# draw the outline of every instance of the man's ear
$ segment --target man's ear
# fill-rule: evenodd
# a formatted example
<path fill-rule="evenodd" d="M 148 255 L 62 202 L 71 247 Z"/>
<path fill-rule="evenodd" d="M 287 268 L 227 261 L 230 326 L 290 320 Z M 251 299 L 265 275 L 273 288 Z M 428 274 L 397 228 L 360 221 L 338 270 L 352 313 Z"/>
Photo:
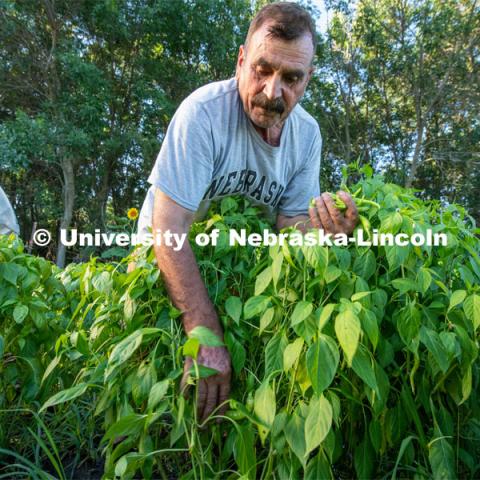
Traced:
<path fill-rule="evenodd" d="M 236 76 L 238 80 L 239 73 L 239 69 L 243 66 L 243 62 L 245 61 L 245 50 L 244 45 L 240 45 L 237 59 L 236 72 Z"/>

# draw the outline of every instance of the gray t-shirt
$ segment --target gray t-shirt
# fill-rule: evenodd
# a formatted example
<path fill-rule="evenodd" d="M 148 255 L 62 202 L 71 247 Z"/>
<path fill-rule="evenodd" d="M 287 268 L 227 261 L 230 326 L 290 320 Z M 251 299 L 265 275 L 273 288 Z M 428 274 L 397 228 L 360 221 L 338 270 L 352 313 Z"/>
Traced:
<path fill-rule="evenodd" d="M 0 234 L 8 234 L 12 233 L 19 234 L 19 228 L 15 214 L 13 209 L 6 195 L 0 186 Z"/>
<path fill-rule="evenodd" d="M 182 102 L 171 121 L 155 164 L 148 180 L 152 185 L 147 194 L 139 219 L 139 232 L 144 232 L 151 223 L 155 186 L 184 208 L 196 212 L 196 219 L 202 218 L 208 209 L 210 202 L 231 195 L 245 195 L 253 204 L 260 205 L 268 217 L 274 221 L 276 213 L 291 216 L 308 213 L 309 199 L 320 194 L 319 181 L 320 155 L 322 142 L 319 127 L 315 119 L 297 104 L 285 121 L 281 134 L 280 145 L 275 147 L 266 143 L 255 129 L 245 112 L 238 92 L 236 80 L 232 79 L 208 84 L 195 91 Z"/>

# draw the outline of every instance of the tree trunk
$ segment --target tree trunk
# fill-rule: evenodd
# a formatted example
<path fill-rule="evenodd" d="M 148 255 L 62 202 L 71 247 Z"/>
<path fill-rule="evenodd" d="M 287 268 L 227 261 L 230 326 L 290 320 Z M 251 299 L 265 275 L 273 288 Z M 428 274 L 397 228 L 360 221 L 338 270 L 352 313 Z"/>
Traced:
<path fill-rule="evenodd" d="M 410 169 L 405 185 L 407 188 L 411 188 L 415 179 L 418 166 L 418 163 L 422 147 L 424 132 L 425 128 L 423 120 L 417 124 L 417 132 L 416 130 L 417 137 L 415 147 Z"/>
<path fill-rule="evenodd" d="M 416 121 L 416 139 L 415 148 L 408 176 L 405 183 L 405 188 L 411 188 L 416 176 L 417 169 L 421 151 L 423 144 L 423 139 L 425 127 L 425 121 L 422 113 L 421 94 L 418 86 L 415 90 L 415 99 Z M 421 58 L 420 65 L 423 68 L 423 62 Z"/>
<path fill-rule="evenodd" d="M 114 167 L 115 161 L 113 160 L 107 159 L 104 172 L 101 179 L 100 186 L 96 194 L 95 199 L 96 210 L 94 213 L 94 224 L 96 228 L 105 229 L 105 218 L 106 208 L 108 197 L 111 187 L 111 180 L 112 174 Z"/>
<path fill-rule="evenodd" d="M 64 158 L 62 161 L 62 170 L 64 182 L 63 185 L 63 197 L 64 211 L 60 226 L 60 229 L 66 229 L 70 228 L 73 215 L 74 202 L 75 198 L 75 188 L 74 165 L 72 160 L 68 158 Z M 64 268 L 66 257 L 66 246 L 59 242 L 57 249 L 57 258 L 56 263 L 59 268 Z"/>

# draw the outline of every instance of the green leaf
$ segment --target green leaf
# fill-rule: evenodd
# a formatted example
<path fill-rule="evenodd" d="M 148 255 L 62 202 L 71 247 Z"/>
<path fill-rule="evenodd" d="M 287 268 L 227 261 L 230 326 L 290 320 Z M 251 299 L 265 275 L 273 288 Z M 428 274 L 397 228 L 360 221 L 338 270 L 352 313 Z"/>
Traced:
<path fill-rule="evenodd" d="M 242 302 L 240 298 L 235 296 L 230 296 L 225 303 L 225 308 L 226 312 L 234 321 L 237 325 L 239 324 L 242 310 Z"/>
<path fill-rule="evenodd" d="M 462 382 L 462 396 L 460 404 L 464 402 L 470 397 L 472 390 L 472 369 L 470 365 L 466 370 L 466 371 L 462 377 L 461 384 Z"/>
<path fill-rule="evenodd" d="M 455 470 L 454 453 L 453 449 L 449 442 L 444 438 L 436 438 L 429 443 L 429 460 L 432 470 L 433 478 L 437 480 L 452 480 L 456 478 Z"/>
<path fill-rule="evenodd" d="M 350 269 L 351 257 L 351 256 L 350 252 L 343 247 L 340 247 L 334 246 L 329 248 L 333 251 L 335 256 L 337 259 L 339 268 L 340 268 L 345 271 Z"/>
<path fill-rule="evenodd" d="M 283 368 L 286 373 L 291 367 L 292 368 L 295 363 L 299 358 L 304 344 L 303 338 L 297 338 L 294 342 L 290 344 L 285 348 L 283 356 Z"/>
<path fill-rule="evenodd" d="M 272 280 L 272 271 L 271 267 L 267 267 L 257 276 L 255 284 L 255 292 L 254 292 L 256 296 L 260 295 L 268 286 Z"/>
<path fill-rule="evenodd" d="M 421 418 L 420 419 L 419 411 L 412 396 L 410 389 L 404 383 L 400 396 L 404 410 L 406 415 L 412 419 L 417 431 L 419 435 L 420 441 L 422 445 L 426 445 L 426 439 L 424 430 Z"/>
<path fill-rule="evenodd" d="M 430 273 L 427 269 L 422 267 L 418 270 L 416 282 L 418 284 L 420 293 L 426 293 L 426 292 L 431 284 L 432 280 L 432 277 Z"/>
<path fill-rule="evenodd" d="M 164 380 L 154 384 L 151 389 L 149 395 L 147 408 L 151 413 L 155 408 L 160 402 L 164 397 L 168 390 L 170 384 L 170 380 Z"/>
<path fill-rule="evenodd" d="M 240 374 L 244 367 L 246 359 L 246 352 L 243 346 L 228 329 L 225 333 L 225 342 L 229 351 L 231 358 L 232 365 L 235 373 Z"/>
<path fill-rule="evenodd" d="M 328 262 L 328 248 L 321 246 L 305 246 L 301 248 L 304 255 L 309 265 L 315 269 L 317 273 L 322 273 L 327 268 Z"/>
<path fill-rule="evenodd" d="M 131 452 L 122 456 L 116 461 L 115 466 L 115 476 L 122 478 L 128 478 L 133 477 L 135 472 L 144 461 L 144 455 L 137 453 Z"/>
<path fill-rule="evenodd" d="M 353 359 L 352 368 L 357 375 L 362 379 L 365 384 L 373 390 L 377 392 L 377 395 L 380 397 L 376 378 L 373 361 L 368 352 L 362 345 L 360 345 Z"/>
<path fill-rule="evenodd" d="M 425 345 L 436 361 L 443 373 L 446 373 L 450 364 L 447 352 L 442 342 L 441 341 L 437 332 L 424 326 L 422 326 L 420 330 L 420 341 Z"/>
<path fill-rule="evenodd" d="M 289 445 L 291 449 L 295 454 L 303 465 L 305 465 L 305 455 L 306 451 L 305 434 L 305 422 L 295 411 L 292 415 L 285 428 L 285 436 Z"/>
<path fill-rule="evenodd" d="M 351 300 L 353 302 L 355 302 L 369 295 L 370 295 L 371 292 L 367 291 L 361 291 L 363 292 L 359 292 L 352 295 Z"/>
<path fill-rule="evenodd" d="M 395 211 L 383 218 L 381 224 L 380 233 L 391 233 L 396 234 L 399 230 L 403 222 L 402 216 L 399 212 Z M 395 248 L 400 248 L 399 246 Z"/>
<path fill-rule="evenodd" d="M 464 290 L 457 290 L 452 293 L 452 294 L 450 298 L 450 302 L 449 304 L 448 311 L 449 311 L 456 306 L 463 302 L 466 296 L 467 292 Z"/>
<path fill-rule="evenodd" d="M 101 443 L 106 442 L 104 441 L 114 440 L 119 437 L 124 436 L 137 436 L 141 433 L 144 428 L 145 423 L 148 415 L 130 414 L 122 417 L 109 428 L 102 439 Z"/>
<path fill-rule="evenodd" d="M 408 446 L 412 440 L 417 438 L 414 436 L 410 436 L 405 438 L 404 438 L 401 443 L 394 468 L 392 472 L 392 475 L 391 480 L 396 480 L 396 474 L 398 467 L 399 464 Z"/>
<path fill-rule="evenodd" d="M 323 307 L 321 307 L 315 312 L 318 317 L 318 327 L 319 331 L 322 331 L 325 325 L 326 325 L 330 318 L 336 306 L 337 305 L 333 303 L 329 303 Z M 316 313 L 319 312 L 319 314 Z"/>
<path fill-rule="evenodd" d="M 45 380 L 52 372 L 56 367 L 60 361 L 61 359 L 61 354 L 59 355 L 54 357 L 45 370 L 41 381 L 42 385 Z"/>
<path fill-rule="evenodd" d="M 136 303 L 129 294 L 128 294 L 125 299 L 124 304 L 124 315 L 126 322 L 130 321 L 133 317 L 135 313 L 137 308 Z"/>
<path fill-rule="evenodd" d="M 270 339 L 265 348 L 265 377 L 271 373 L 276 370 L 283 370 L 283 354 L 286 347 L 288 343 L 288 341 L 284 334 L 280 332 L 274 336 Z"/>
<path fill-rule="evenodd" d="M 84 355 L 89 355 L 89 346 L 86 334 L 83 330 L 73 331 L 70 337 L 70 340 L 72 344 L 78 351 Z"/>
<path fill-rule="evenodd" d="M 0 337 L 0 362 L 2 358 L 4 353 L 4 349 L 5 343 L 4 338 L 1 334 Z"/>
<path fill-rule="evenodd" d="M 117 367 L 124 365 L 127 360 L 131 357 L 141 344 L 143 339 L 143 334 L 142 330 L 137 330 L 123 340 L 114 347 L 108 361 L 108 365 L 105 374 L 107 381 Z"/>
<path fill-rule="evenodd" d="M 82 395 L 88 388 L 88 384 L 82 383 L 75 386 L 61 391 L 49 398 L 42 406 L 38 412 L 41 412 L 52 406 L 69 401 Z"/>
<path fill-rule="evenodd" d="M 11 285 L 16 286 L 17 278 L 20 272 L 20 267 L 12 263 L 4 263 L 0 265 L 0 271 L 4 279 L 11 284 Z"/>
<path fill-rule="evenodd" d="M 113 285 L 113 281 L 110 272 L 104 271 L 98 275 L 93 278 L 92 283 L 93 288 L 100 292 L 100 293 L 108 295 L 111 291 Z"/>
<path fill-rule="evenodd" d="M 308 463 L 305 474 L 304 480 L 330 480 L 334 478 L 332 474 L 329 461 L 323 450 L 320 450 L 315 457 L 312 458 Z"/>
<path fill-rule="evenodd" d="M 110 248 L 102 253 L 101 256 L 102 259 L 109 259 L 114 257 L 118 257 L 122 258 L 128 256 L 129 253 L 127 249 L 119 247 L 112 247 L 114 248 Z"/>
<path fill-rule="evenodd" d="M 415 353 L 418 347 L 418 337 L 420 329 L 421 321 L 420 313 L 413 303 L 401 309 L 398 314 L 397 321 L 397 329 L 401 339 L 410 350 Z"/>
<path fill-rule="evenodd" d="M 362 327 L 366 334 L 367 334 L 368 338 L 372 344 L 374 352 L 378 344 L 379 336 L 379 329 L 377 319 L 375 315 L 372 311 L 366 309 L 362 309 L 361 315 L 361 319 Z"/>
<path fill-rule="evenodd" d="M 409 291 L 416 291 L 417 287 L 417 285 L 414 280 L 407 278 L 398 278 L 400 279 L 395 279 L 391 282 L 395 289 L 399 290 L 401 294 L 403 294 Z"/>
<path fill-rule="evenodd" d="M 275 288 L 277 284 L 281 274 L 281 272 L 283 261 L 284 258 L 282 253 L 278 252 L 273 260 L 271 267 L 272 271 L 272 278 Z"/>
<path fill-rule="evenodd" d="M 291 317 L 291 326 L 295 326 L 303 321 L 311 314 L 313 310 L 313 306 L 311 302 L 305 301 L 299 301 L 296 305 Z"/>
<path fill-rule="evenodd" d="M 351 366 L 352 361 L 358 346 L 361 328 L 359 319 L 352 309 L 348 309 L 338 314 L 335 320 L 335 331 L 340 345 L 346 356 L 348 365 Z"/>
<path fill-rule="evenodd" d="M 475 331 L 480 325 L 480 295 L 474 294 L 469 295 L 464 301 L 463 306 L 464 312 L 468 319 L 472 321 L 474 329 Z"/>
<path fill-rule="evenodd" d="M 410 252 L 411 247 L 409 246 L 404 247 L 392 246 L 384 246 L 389 266 L 392 271 L 401 266 L 405 264 Z"/>
<path fill-rule="evenodd" d="M 305 457 L 313 450 L 318 447 L 328 434 L 331 428 L 333 416 L 332 408 L 328 400 L 322 395 L 318 398 L 313 396 L 310 403 L 307 417 L 305 423 L 305 445 L 306 443 Z"/>
<path fill-rule="evenodd" d="M 197 339 L 200 343 L 202 345 L 210 347 L 214 347 L 225 346 L 225 345 L 217 335 L 209 328 L 201 325 L 195 327 L 191 330 L 188 333 L 189 338 L 193 338 Z"/>
<path fill-rule="evenodd" d="M 338 348 L 334 340 L 330 337 L 323 334 L 319 334 L 317 341 L 311 345 L 306 354 L 306 362 L 308 374 L 314 390 L 318 395 L 328 388 L 332 382 L 337 370 L 339 362 L 339 353 Z"/>
<path fill-rule="evenodd" d="M 221 215 L 223 216 L 228 212 L 237 208 L 237 202 L 234 198 L 230 197 L 227 197 L 221 200 Z"/>
<path fill-rule="evenodd" d="M 327 267 L 327 269 L 324 276 L 325 283 L 328 284 L 333 282 L 341 276 L 343 272 L 338 267 L 331 265 Z"/>
<path fill-rule="evenodd" d="M 376 263 L 375 256 L 371 250 L 368 250 L 364 255 L 356 258 L 354 262 L 353 269 L 354 273 L 358 276 L 366 280 L 367 280 L 375 273 L 376 269 Z"/>
<path fill-rule="evenodd" d="M 270 387 L 269 383 L 264 381 L 256 391 L 254 399 L 254 411 L 258 419 L 265 425 L 258 425 L 259 434 L 263 444 L 270 430 L 274 420 L 276 411 L 275 391 Z"/>
<path fill-rule="evenodd" d="M 24 319 L 25 319 L 29 312 L 29 308 L 25 305 L 19 304 L 14 308 L 13 315 L 13 317 L 16 323 L 19 324 L 23 323 Z"/>
<path fill-rule="evenodd" d="M 199 351 L 200 343 L 198 339 L 194 338 L 189 338 L 185 343 L 183 347 L 183 354 L 184 356 L 188 356 L 194 359 L 196 359 Z"/>
<path fill-rule="evenodd" d="M 371 419 L 369 426 L 369 432 L 370 440 L 374 449 L 377 454 L 379 453 L 382 446 L 382 437 L 383 439 L 382 427 L 379 420 Z"/>
<path fill-rule="evenodd" d="M 236 429 L 237 433 L 234 442 L 233 449 L 235 461 L 242 476 L 250 480 L 255 480 L 256 476 L 256 458 L 254 440 L 254 435 L 250 425 L 240 426 L 236 424 Z"/>
<path fill-rule="evenodd" d="M 270 301 L 270 297 L 259 295 L 261 296 L 256 296 L 249 298 L 246 302 L 244 306 L 244 318 L 248 320 L 249 319 L 263 312 L 267 307 Z"/>
<path fill-rule="evenodd" d="M 211 376 L 216 375 L 220 372 L 218 370 L 199 364 L 197 365 L 198 371 L 198 379 L 207 378 Z M 194 365 L 192 365 L 190 369 L 188 371 L 188 375 L 189 375 L 194 378 L 197 378 L 197 373 Z"/>
<path fill-rule="evenodd" d="M 260 319 L 259 332 L 259 334 L 263 334 L 261 333 L 268 328 L 272 321 L 274 317 L 275 309 L 274 307 L 269 307 L 263 314 Z"/>
<path fill-rule="evenodd" d="M 355 448 L 354 457 L 354 464 L 358 479 L 370 479 L 374 477 L 372 475 L 375 462 L 375 457 L 373 448 L 369 441 L 368 436 L 365 436 L 365 439 Z"/>
<path fill-rule="evenodd" d="M 150 365 L 144 364 L 146 363 L 141 363 L 136 372 L 132 380 L 131 386 L 132 392 L 132 397 L 136 405 L 142 404 L 148 397 L 151 389 L 156 381 L 156 373 L 154 368 Z"/>

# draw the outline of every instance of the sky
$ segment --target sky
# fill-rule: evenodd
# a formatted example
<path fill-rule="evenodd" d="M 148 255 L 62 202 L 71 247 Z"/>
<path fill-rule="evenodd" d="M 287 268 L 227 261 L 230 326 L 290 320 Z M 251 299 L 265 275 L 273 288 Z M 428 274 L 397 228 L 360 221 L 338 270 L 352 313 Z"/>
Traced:
<path fill-rule="evenodd" d="M 312 3 L 319 9 L 320 13 L 320 17 L 317 21 L 316 24 L 318 29 L 322 34 L 326 32 L 327 22 L 327 15 L 324 0 L 312 0 Z"/>

